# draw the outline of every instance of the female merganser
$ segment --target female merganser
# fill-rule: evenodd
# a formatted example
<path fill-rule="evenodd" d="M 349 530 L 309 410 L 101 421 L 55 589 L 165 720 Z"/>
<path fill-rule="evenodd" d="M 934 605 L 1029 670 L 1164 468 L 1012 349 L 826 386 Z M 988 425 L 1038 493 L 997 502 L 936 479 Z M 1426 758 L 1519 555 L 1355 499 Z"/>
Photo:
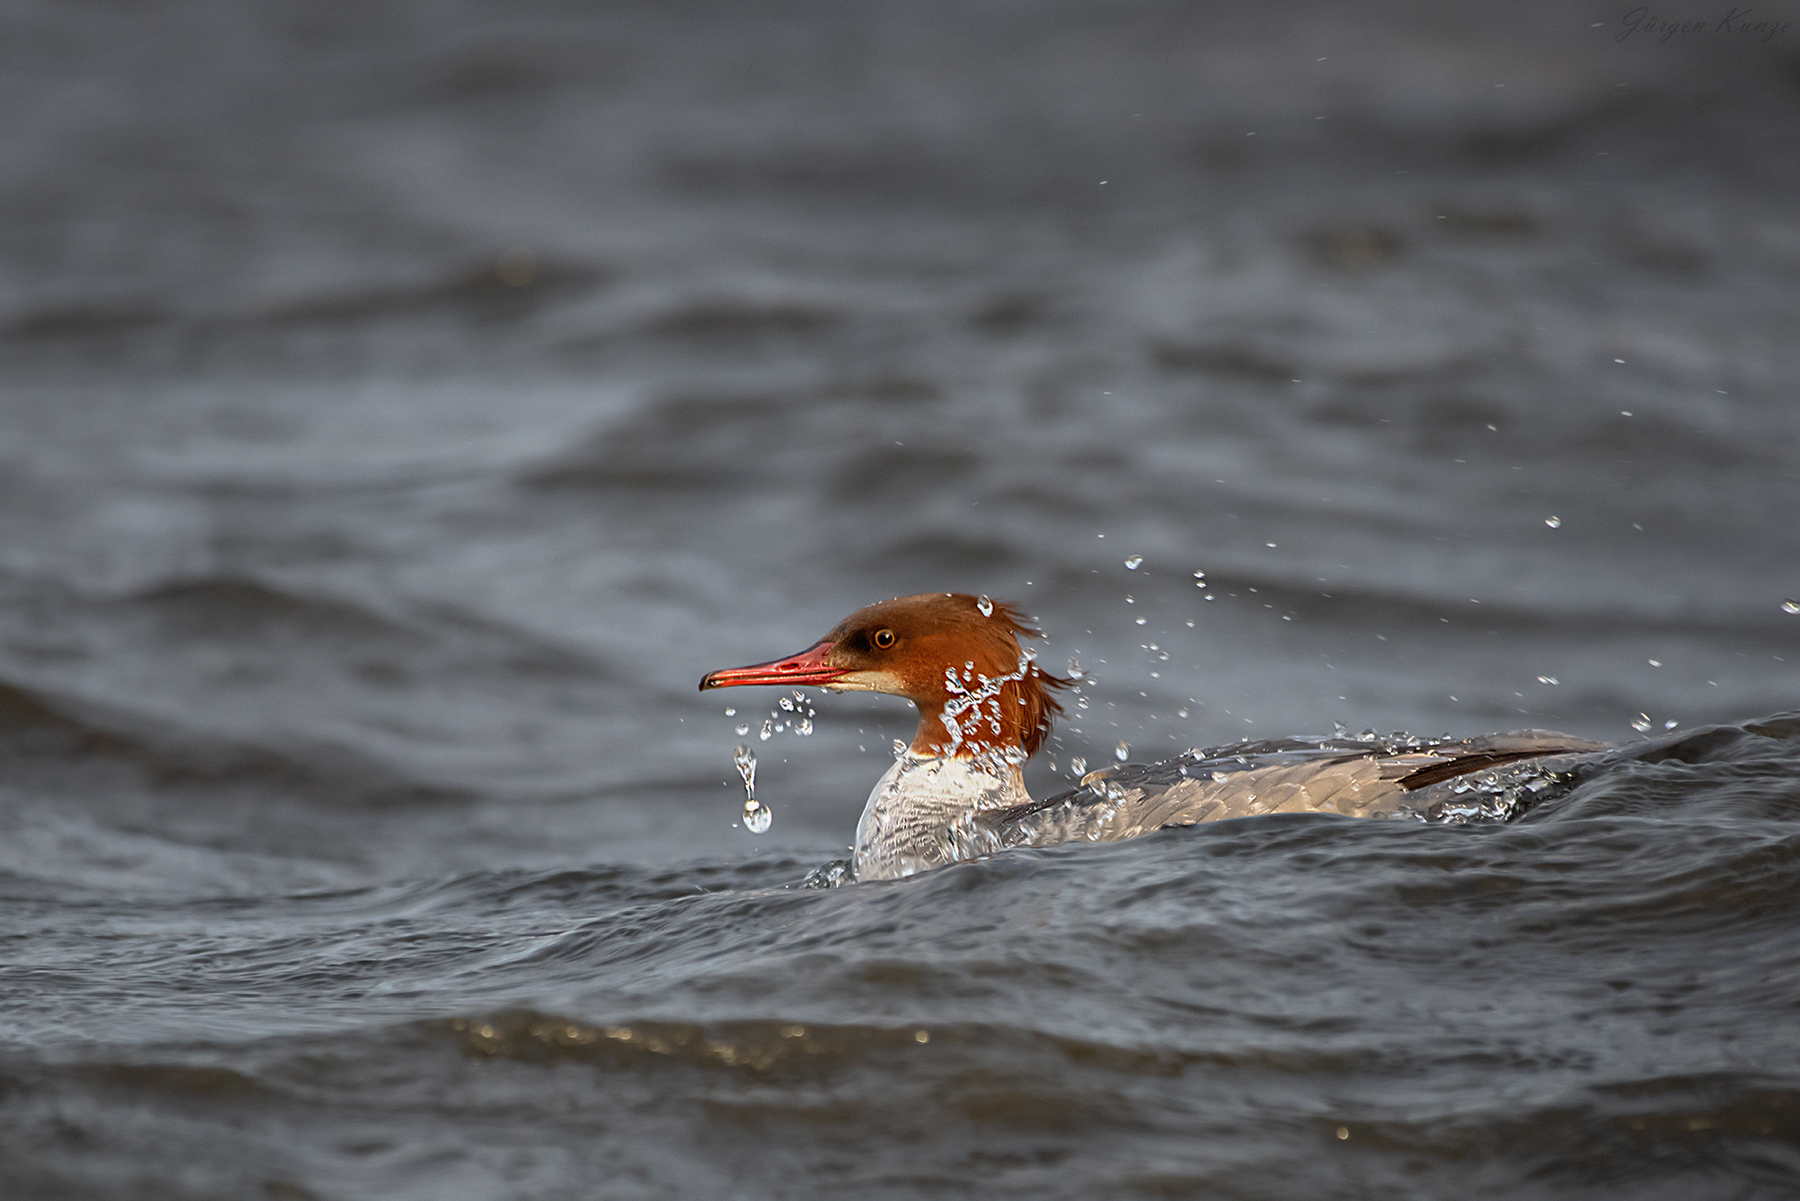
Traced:
<path fill-rule="evenodd" d="M 1042 636 L 1011 605 L 967 594 L 931 593 L 887 600 L 856 611 L 808 649 L 767 663 L 711 672 L 700 680 L 700 689 L 762 684 L 887 693 L 911 700 L 921 715 L 913 742 L 874 787 L 857 827 L 852 870 L 857 879 L 891 879 L 1010 847 L 1127 839 L 1156 829 L 1266 813 L 1314 811 L 1368 817 L 1407 815 L 1437 822 L 1509 817 L 1519 813 L 1571 767 L 1574 757 L 1610 746 L 1537 729 L 1464 740 L 1333 736 L 1267 740 L 1194 751 L 1150 766 L 1129 765 L 1087 773 L 1078 788 L 1035 802 L 1025 789 L 1022 768 L 1048 736 L 1061 707 L 1051 692 L 1073 683 L 1042 670 L 1019 640 Z"/>

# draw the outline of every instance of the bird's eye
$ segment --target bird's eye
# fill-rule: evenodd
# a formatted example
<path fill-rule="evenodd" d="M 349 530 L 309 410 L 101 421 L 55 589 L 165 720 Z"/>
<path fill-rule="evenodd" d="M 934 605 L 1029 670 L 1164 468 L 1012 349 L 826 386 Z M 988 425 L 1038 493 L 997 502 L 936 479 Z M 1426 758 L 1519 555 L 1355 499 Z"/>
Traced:
<path fill-rule="evenodd" d="M 884 628 L 875 632 L 871 640 L 874 646 L 879 649 L 890 649 L 895 645 L 897 638 L 895 634 L 891 629 Z"/>

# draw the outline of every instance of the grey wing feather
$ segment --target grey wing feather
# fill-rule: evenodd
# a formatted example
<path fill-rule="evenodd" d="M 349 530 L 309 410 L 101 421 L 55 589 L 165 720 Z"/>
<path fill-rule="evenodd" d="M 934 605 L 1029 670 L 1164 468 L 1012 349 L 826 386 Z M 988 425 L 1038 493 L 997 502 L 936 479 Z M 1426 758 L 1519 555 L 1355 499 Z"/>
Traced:
<path fill-rule="evenodd" d="M 1415 816 L 1427 820 L 1451 821 L 1513 816 L 1541 798 L 1544 785 L 1582 756 L 1610 745 L 1534 729 L 1473 739 L 1424 741 L 1399 736 L 1371 744 L 1355 739 L 1285 739 L 1191 752 L 1157 765 L 1121 767 L 1088 774 L 1081 787 L 1043 801 L 996 813 L 987 819 L 1004 845 L 1048 845 L 1072 840 L 1113 841 L 1159 829 L 1269 813 L 1318 812 L 1360 817 Z"/>

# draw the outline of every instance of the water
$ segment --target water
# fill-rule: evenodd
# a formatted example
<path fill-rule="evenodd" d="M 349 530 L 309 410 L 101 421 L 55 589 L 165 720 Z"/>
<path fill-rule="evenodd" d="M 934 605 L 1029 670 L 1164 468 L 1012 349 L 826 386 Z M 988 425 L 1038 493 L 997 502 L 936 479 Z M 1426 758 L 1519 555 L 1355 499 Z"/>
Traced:
<path fill-rule="evenodd" d="M 772 822 L 772 813 L 768 806 L 759 801 L 755 794 L 756 756 L 746 745 L 739 744 L 734 751 L 734 763 L 743 783 L 745 793 L 742 822 L 751 833 L 759 835 L 769 832 Z"/>
<path fill-rule="evenodd" d="M 1370 4 L 984 3 L 383 6 L 329 10 L 187 0 L 148 11 L 24 4 L 6 15 L 0 266 L 0 1192 L 9 1198 L 1070 1196 L 1781 1197 L 1800 1190 L 1800 1081 L 1790 1044 L 1800 866 L 1794 738 L 1770 735 L 1607 771 L 1511 823 L 1442 827 L 1276 815 L 1109 845 L 1013 852 L 894 884 L 799 888 L 844 849 L 909 709 L 862 694 L 770 712 L 759 793 L 782 820 L 753 838 L 732 748 L 760 724 L 693 690 L 702 672 L 801 650 L 867 601 L 941 587 L 1018 603 L 1051 633 L 1041 661 L 1085 664 L 1055 742 L 1027 771 L 1036 796 L 1061 791 L 1122 742 L 1138 762 L 1242 739 L 1363 727 L 1466 734 L 1537 725 L 1612 740 L 1733 723 L 1795 709 L 1800 249 L 1790 43 L 1704 35 L 1614 41 L 1621 14 L 1599 5 Z"/>

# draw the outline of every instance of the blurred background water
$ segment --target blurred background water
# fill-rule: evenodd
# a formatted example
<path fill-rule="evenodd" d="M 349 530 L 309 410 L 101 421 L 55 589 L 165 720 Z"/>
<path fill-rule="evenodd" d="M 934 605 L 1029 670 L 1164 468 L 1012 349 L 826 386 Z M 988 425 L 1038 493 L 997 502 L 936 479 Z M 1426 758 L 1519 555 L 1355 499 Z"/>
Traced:
<path fill-rule="evenodd" d="M 941 588 L 1013 599 L 1045 624 L 1047 665 L 1076 656 L 1097 680 L 1030 778 L 1040 795 L 1123 741 L 1137 760 L 1234 739 L 1364 727 L 1464 734 L 1534 725 L 1615 740 L 1795 709 L 1800 634 L 1800 39 L 1689 3 L 1704 30 L 1671 35 L 1622 4 L 1059 2 L 168 4 L 40 1 L 0 17 L 0 886 L 5 890 L 0 1180 L 15 1197 L 799 1196 L 852 1186 L 882 1195 L 1792 1195 L 1800 1175 L 1800 1080 L 1790 1046 L 1800 865 L 1792 739 L 1593 783 L 1539 823 L 1482 833 L 1274 818 L 1107 848 L 1022 854 L 906 884 L 805 895 L 786 888 L 841 849 L 910 712 L 886 698 L 817 697 L 817 733 L 756 739 L 775 695 L 694 693 L 701 672 L 798 650 L 868 600 Z M 738 741 L 755 748 L 771 832 L 739 829 Z"/>

